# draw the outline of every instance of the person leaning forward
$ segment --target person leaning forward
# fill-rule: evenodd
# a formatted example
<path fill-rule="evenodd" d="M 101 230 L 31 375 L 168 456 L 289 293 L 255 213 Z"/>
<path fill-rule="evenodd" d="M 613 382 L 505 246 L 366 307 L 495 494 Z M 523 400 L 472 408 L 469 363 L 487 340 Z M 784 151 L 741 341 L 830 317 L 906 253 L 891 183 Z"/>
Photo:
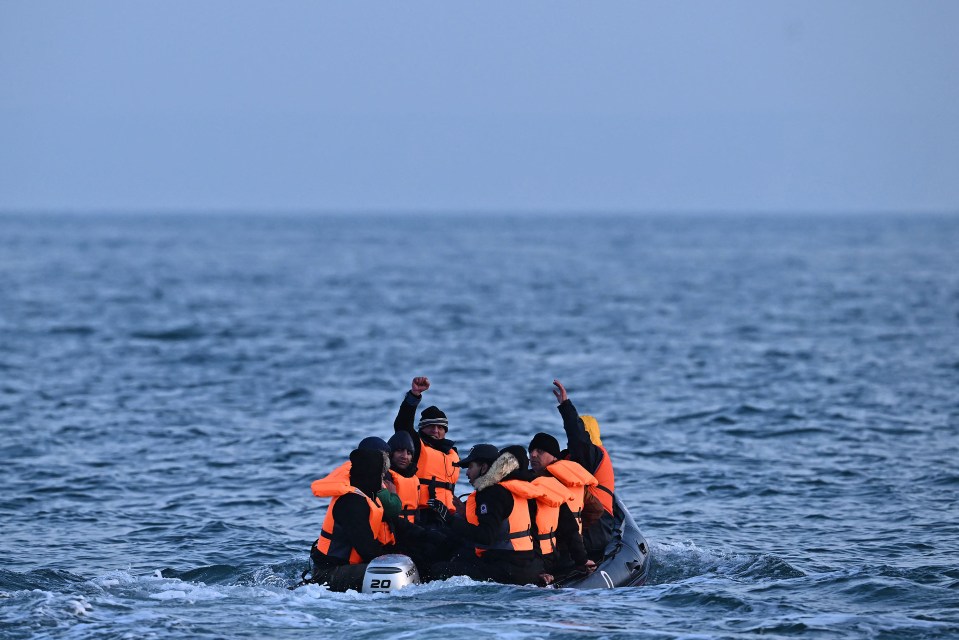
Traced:
<path fill-rule="evenodd" d="M 410 435 L 414 446 L 412 463 L 416 470 L 416 475 L 420 480 L 419 507 L 424 509 L 430 499 L 440 500 L 448 509 L 455 509 L 454 495 L 455 487 L 460 472 L 459 457 L 453 442 L 447 439 L 448 421 L 445 413 L 435 406 L 431 406 L 422 411 L 417 431 L 414 427 L 415 411 L 422 398 L 422 393 L 430 388 L 430 380 L 425 377 L 415 377 L 400 407 L 394 422 L 394 432 L 405 432 Z"/>
<path fill-rule="evenodd" d="M 393 552 L 395 538 L 384 517 L 383 506 L 375 496 L 383 487 L 383 478 L 387 463 L 384 452 L 370 449 L 355 449 L 350 455 L 349 482 L 334 478 L 324 484 L 312 483 L 314 495 L 333 498 L 327 509 L 320 536 L 311 548 L 312 576 L 309 581 L 319 584 L 327 584 L 332 591 L 360 590 L 368 563 L 378 556 Z"/>
<path fill-rule="evenodd" d="M 462 517 L 454 516 L 436 499 L 430 505 L 449 523 L 453 533 L 474 545 L 470 553 L 459 555 L 449 562 L 439 563 L 431 568 L 432 576 L 440 579 L 462 574 L 479 581 L 493 581 L 506 584 L 543 584 L 544 569 L 542 560 L 533 548 L 531 503 L 543 492 L 528 481 L 528 474 L 511 450 L 498 451 L 491 443 L 473 446 L 468 456 L 457 464 L 467 468 L 467 475 L 476 490 L 467 499 Z"/>
<path fill-rule="evenodd" d="M 402 514 L 403 505 L 402 500 L 403 496 L 398 495 L 399 490 L 395 482 L 403 482 L 402 478 L 392 478 L 385 476 L 386 483 L 383 488 L 378 491 L 376 496 L 384 508 L 384 518 L 389 519 Z M 326 497 L 326 487 L 332 482 L 348 482 L 352 462 L 348 459 L 324 477 L 314 481 L 311 485 L 314 494 L 318 497 Z M 389 455 L 392 447 L 380 437 L 371 436 L 362 439 L 356 447 L 361 450 L 374 450 Z"/>

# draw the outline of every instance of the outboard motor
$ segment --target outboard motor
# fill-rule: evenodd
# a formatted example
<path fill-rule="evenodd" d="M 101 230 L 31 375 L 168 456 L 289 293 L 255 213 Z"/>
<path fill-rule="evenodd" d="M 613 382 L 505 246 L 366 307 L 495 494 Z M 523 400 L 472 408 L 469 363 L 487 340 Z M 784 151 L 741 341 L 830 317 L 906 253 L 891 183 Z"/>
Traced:
<path fill-rule="evenodd" d="M 421 582 L 417 567 L 409 557 L 401 554 L 388 554 L 376 558 L 369 563 L 364 576 L 362 589 L 362 593 L 387 593 L 396 591 L 410 584 L 417 584 Z"/>

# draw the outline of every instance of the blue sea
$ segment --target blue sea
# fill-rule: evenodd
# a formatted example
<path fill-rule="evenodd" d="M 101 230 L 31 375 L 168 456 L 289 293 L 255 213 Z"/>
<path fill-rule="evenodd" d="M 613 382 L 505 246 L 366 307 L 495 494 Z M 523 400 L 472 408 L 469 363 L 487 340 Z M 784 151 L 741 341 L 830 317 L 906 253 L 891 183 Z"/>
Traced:
<path fill-rule="evenodd" d="M 643 215 L 263 215 L 0 215 L 0 638 L 24 638 L 564 638 L 959 638 L 959 215 Z M 538 430 L 563 435 L 550 382 L 562 379 L 579 411 L 596 416 L 617 472 L 617 489 L 650 543 L 654 562 L 647 586 L 603 591 L 559 590 L 477 583 L 463 578 L 411 587 L 393 595 L 336 594 L 314 585 L 292 591 L 322 522 L 326 502 L 313 497 L 308 485 L 340 463 L 363 436 L 389 436 L 396 409 L 417 374 L 431 377 L 425 402 L 444 408 L 461 451 L 475 443 L 526 444 Z"/>

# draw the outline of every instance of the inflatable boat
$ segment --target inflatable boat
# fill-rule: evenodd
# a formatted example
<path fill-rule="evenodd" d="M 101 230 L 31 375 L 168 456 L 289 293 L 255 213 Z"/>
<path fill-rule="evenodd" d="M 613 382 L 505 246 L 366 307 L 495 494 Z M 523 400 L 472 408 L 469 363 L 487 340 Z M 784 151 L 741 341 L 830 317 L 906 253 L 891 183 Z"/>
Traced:
<path fill-rule="evenodd" d="M 611 538 L 605 550 L 603 559 L 598 563 L 595 572 L 575 574 L 566 577 L 556 583 L 559 588 L 594 589 L 636 586 L 644 585 L 649 574 L 651 560 L 648 544 L 628 511 L 618 497 L 614 494 L 614 527 Z"/>
<path fill-rule="evenodd" d="M 649 573 L 651 560 L 648 544 L 631 516 L 618 497 L 614 495 L 614 528 L 602 558 L 594 572 L 569 575 L 551 586 L 558 588 L 591 589 L 609 589 L 619 587 L 640 586 L 646 583 Z M 408 556 L 397 554 L 379 556 L 370 563 L 364 576 L 362 593 L 386 593 L 398 590 L 410 584 L 418 584 L 420 580 L 418 569 Z"/>

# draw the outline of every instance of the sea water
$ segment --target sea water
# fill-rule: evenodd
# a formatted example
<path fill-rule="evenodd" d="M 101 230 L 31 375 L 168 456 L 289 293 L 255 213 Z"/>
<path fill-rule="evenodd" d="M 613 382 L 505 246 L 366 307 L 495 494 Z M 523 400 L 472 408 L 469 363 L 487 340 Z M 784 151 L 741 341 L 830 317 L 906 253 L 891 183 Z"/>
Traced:
<path fill-rule="evenodd" d="M 754 636 L 820 638 L 947 638 L 959 633 L 959 216 L 532 216 L 430 215 L 283 216 L 4 215 L 0 223 L 0 636 L 90 638 L 381 638 L 741 638 Z M 647 586 L 598 592 L 475 583 L 465 578 L 411 587 L 394 595 L 336 594 L 318 586 L 287 590 L 300 578 L 327 503 L 310 495 L 309 483 L 338 465 L 363 436 L 390 436 L 395 410 L 417 374 L 433 381 L 423 403 L 444 408 L 461 452 L 475 443 L 526 444 L 538 430 L 563 436 L 550 382 L 562 379 L 579 411 L 596 416 L 616 470 L 617 490 L 650 542 L 654 561 Z"/>

